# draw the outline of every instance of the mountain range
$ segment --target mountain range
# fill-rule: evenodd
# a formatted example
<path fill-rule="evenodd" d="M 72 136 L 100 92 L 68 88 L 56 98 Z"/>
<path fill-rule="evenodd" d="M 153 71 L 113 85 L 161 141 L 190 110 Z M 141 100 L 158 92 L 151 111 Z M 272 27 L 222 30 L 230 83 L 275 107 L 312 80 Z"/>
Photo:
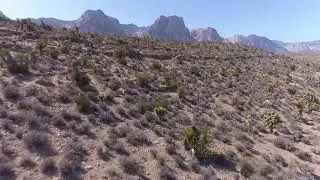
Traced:
<path fill-rule="evenodd" d="M 109 33 L 143 37 L 149 36 L 158 38 L 162 40 L 189 41 L 223 42 L 236 43 L 252 46 L 263 49 L 266 51 L 283 54 L 291 52 L 298 53 L 307 53 L 320 51 L 320 40 L 316 41 L 304 42 L 289 43 L 275 40 L 271 40 L 265 37 L 252 34 L 248 36 L 238 35 L 227 38 L 222 38 L 215 28 L 210 27 L 194 29 L 189 30 L 186 26 L 182 17 L 174 16 L 164 16 L 162 15 L 158 18 L 149 26 L 143 27 L 139 27 L 133 24 L 121 24 L 118 19 L 107 15 L 101 10 L 87 10 L 77 20 L 67 21 L 51 18 L 47 18 L 31 19 L 33 22 L 38 24 L 43 23 L 62 28 L 73 28 L 78 27 L 80 31 L 84 32 L 99 33 Z"/>

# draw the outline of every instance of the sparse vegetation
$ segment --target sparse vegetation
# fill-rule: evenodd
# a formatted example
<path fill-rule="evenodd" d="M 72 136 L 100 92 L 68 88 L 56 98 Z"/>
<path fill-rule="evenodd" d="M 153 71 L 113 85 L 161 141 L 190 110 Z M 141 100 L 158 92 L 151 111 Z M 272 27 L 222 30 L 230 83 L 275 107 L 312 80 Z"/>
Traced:
<path fill-rule="evenodd" d="M 44 24 L 38 25 L 27 20 L 0 22 L 1 49 L 0 54 L 0 179 L 87 179 L 93 178 L 122 179 L 138 178 L 143 179 L 213 179 L 221 175 L 221 179 L 308 179 L 312 173 L 311 167 L 318 165 L 320 157 L 318 140 L 320 125 L 318 120 L 319 108 L 319 73 L 320 65 L 313 54 L 308 60 L 307 55 L 280 55 L 269 53 L 250 47 L 225 43 L 163 41 L 152 38 L 83 33 L 81 26 L 77 29 L 58 29 Z M 192 153 L 191 148 L 195 149 L 195 157 L 191 160 Z M 108 173 L 101 175 L 107 167 Z M 185 148 L 181 148 L 184 142 Z"/>
<path fill-rule="evenodd" d="M 187 149 L 194 148 L 197 157 L 204 157 L 206 156 L 210 153 L 208 149 L 208 146 L 211 141 L 211 131 L 209 127 L 203 127 L 199 128 L 195 127 L 185 128 L 182 135 L 185 146 Z"/>

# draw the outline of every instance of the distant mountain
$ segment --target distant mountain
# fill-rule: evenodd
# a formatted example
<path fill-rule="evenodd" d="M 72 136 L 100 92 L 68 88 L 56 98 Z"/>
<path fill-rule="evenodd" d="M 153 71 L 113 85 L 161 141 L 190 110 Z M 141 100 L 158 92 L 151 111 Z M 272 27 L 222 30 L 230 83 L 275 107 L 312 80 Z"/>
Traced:
<path fill-rule="evenodd" d="M 285 53 L 289 51 L 278 43 L 280 42 L 275 42 L 265 37 L 255 35 L 251 34 L 253 35 L 246 36 L 240 35 L 236 35 L 232 37 L 227 39 L 228 42 L 242 44 L 259 48 L 266 50 L 264 51 L 279 53 Z"/>
<path fill-rule="evenodd" d="M 223 40 L 223 39 L 214 28 L 210 27 L 206 28 L 202 28 L 196 29 L 191 30 L 191 35 L 193 38 L 194 39 L 198 41 L 216 42 L 222 42 Z"/>
<path fill-rule="evenodd" d="M 230 38 L 223 39 L 213 27 L 194 29 L 190 31 L 186 26 L 182 17 L 176 16 L 161 16 L 154 21 L 150 26 L 143 27 L 139 27 L 133 24 L 121 24 L 118 19 L 107 15 L 101 10 L 87 10 L 76 20 L 66 21 L 53 18 L 47 18 L 31 19 L 34 23 L 41 24 L 42 21 L 46 24 L 50 24 L 57 27 L 73 28 L 78 27 L 80 31 L 84 32 L 99 33 L 109 33 L 129 35 L 140 37 L 155 37 L 164 40 L 191 41 L 223 42 L 223 41 L 242 44 L 252 46 L 263 49 L 266 51 L 277 53 L 285 53 L 292 52 L 305 53 L 319 51 L 320 53 L 320 41 L 289 43 L 275 40 L 271 40 L 265 37 L 252 34 L 248 36 L 236 35 Z M 0 10 L 0 16 L 5 17 Z"/>
<path fill-rule="evenodd" d="M 2 12 L 1 10 L 0 13 L 0 19 L 9 19 L 9 18 L 5 16 Z"/>
<path fill-rule="evenodd" d="M 65 27 L 67 26 L 75 23 L 75 21 L 66 21 L 53 18 L 40 18 L 38 19 L 31 19 L 31 21 L 37 24 L 41 24 L 43 21 L 43 23 L 52 25 L 58 27 Z"/>
<path fill-rule="evenodd" d="M 189 29 L 185 26 L 184 21 L 182 17 L 174 16 L 164 16 L 162 15 L 154 21 L 154 23 L 148 29 L 149 34 L 154 37 L 158 37 L 159 39 L 166 40 L 180 40 L 184 41 L 193 40 L 193 38 L 191 37 Z"/>
<path fill-rule="evenodd" d="M 68 21 L 60 20 L 53 18 L 48 18 L 30 19 L 35 23 L 40 24 L 42 20 L 45 24 L 50 24 L 57 27 L 73 28 L 78 27 L 80 31 L 84 32 L 99 33 L 109 32 L 110 33 L 119 33 L 117 34 L 124 33 L 134 31 L 136 31 L 139 27 L 133 24 L 120 24 L 119 20 L 113 17 L 105 15 L 102 10 L 86 10 L 81 16 L 81 17 L 76 20 Z"/>

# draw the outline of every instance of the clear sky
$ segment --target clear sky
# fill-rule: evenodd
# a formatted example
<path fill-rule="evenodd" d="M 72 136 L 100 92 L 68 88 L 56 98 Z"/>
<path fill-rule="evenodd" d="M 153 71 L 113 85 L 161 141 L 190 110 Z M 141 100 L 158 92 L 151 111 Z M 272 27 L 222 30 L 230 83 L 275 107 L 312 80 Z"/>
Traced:
<path fill-rule="evenodd" d="M 219 33 L 224 37 L 228 37 L 237 34 L 247 35 L 254 34 L 265 36 L 269 38 L 288 42 L 318 40 L 320 39 L 320 0 L 197 0 L 101 0 L 0 0 L 0 9 L 6 15 L 12 19 L 30 17 L 34 18 L 45 17 L 53 17 L 65 20 L 72 20 L 76 19 L 87 9 L 102 9 L 107 15 L 115 17 L 122 23 L 133 23 L 139 26 L 144 26 L 152 24 L 155 19 L 160 15 L 177 15 L 183 17 L 188 28 L 190 29 L 210 26 L 216 28 Z"/>

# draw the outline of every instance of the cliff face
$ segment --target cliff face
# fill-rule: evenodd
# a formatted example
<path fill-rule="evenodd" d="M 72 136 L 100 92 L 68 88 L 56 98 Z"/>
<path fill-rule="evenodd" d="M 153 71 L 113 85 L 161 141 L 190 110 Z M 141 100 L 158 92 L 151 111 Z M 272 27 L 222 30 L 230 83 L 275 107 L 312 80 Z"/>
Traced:
<path fill-rule="evenodd" d="M 192 40 L 189 29 L 185 26 L 184 21 L 182 17 L 174 16 L 170 16 L 168 17 L 164 16 L 160 16 L 150 27 L 148 31 L 151 36 L 157 37 L 163 40 L 180 40 L 185 41 Z"/>
<path fill-rule="evenodd" d="M 200 41 L 217 42 L 222 42 L 223 40 L 223 39 L 214 28 L 210 27 L 206 28 L 193 29 L 191 32 L 191 35 L 195 40 Z"/>

